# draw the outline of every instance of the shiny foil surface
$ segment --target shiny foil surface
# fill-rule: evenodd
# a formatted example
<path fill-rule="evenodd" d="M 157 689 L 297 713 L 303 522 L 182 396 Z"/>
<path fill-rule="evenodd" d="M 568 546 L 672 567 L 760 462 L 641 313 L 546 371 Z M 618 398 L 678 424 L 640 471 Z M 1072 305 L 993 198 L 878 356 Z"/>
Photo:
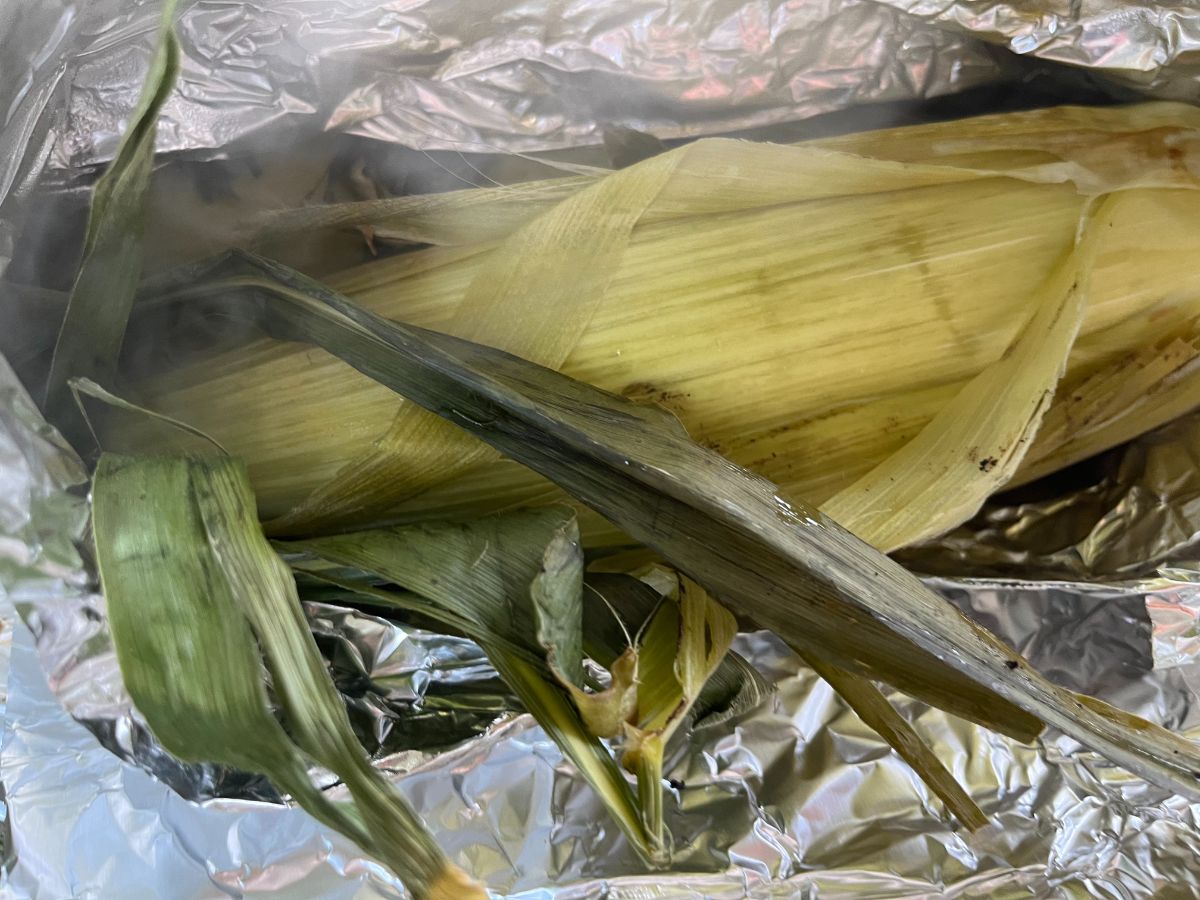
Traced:
<path fill-rule="evenodd" d="M 1200 9 L 1186 0 L 1159 2 L 1129 2 L 1125 0 L 1013 0 L 1009 2 L 976 2 L 972 0 L 880 0 L 886 5 L 934 25 L 970 34 L 1000 45 L 1015 53 L 1100 70 L 1166 98 L 1196 101 L 1200 69 L 1195 53 L 1200 46 Z"/>
<path fill-rule="evenodd" d="M 198 0 L 184 5 L 179 21 L 183 66 L 181 90 L 168 102 L 159 131 L 160 150 L 218 150 L 236 139 L 268 132 L 338 130 L 426 149 L 527 151 L 599 143 L 603 126 L 616 123 L 666 137 L 690 136 L 785 121 L 861 103 L 938 95 L 985 82 L 999 71 L 991 49 L 968 35 L 948 31 L 866 0 L 692 0 L 684 4 L 655 0 L 545 2 L 448 0 L 379 3 L 375 0 L 238 2 Z M 148 57 L 156 4 L 126 8 L 104 2 L 79 13 L 94 18 L 86 38 L 65 62 L 70 86 L 66 116 L 54 148 L 53 164 L 63 168 L 89 165 L 111 157 L 126 112 L 133 104 Z"/>
<path fill-rule="evenodd" d="M 910 0 L 644 0 L 548 2 L 445 0 L 272 0 L 184 0 L 179 21 L 184 65 L 181 89 L 168 104 L 159 127 L 159 150 L 219 151 L 231 142 L 255 135 L 338 130 L 426 149 L 527 151 L 598 143 L 605 125 L 623 125 L 667 138 L 708 134 L 788 121 L 861 104 L 938 96 L 998 79 L 1005 63 L 989 42 L 1019 54 L 1096 70 L 1175 99 L 1196 98 L 1200 12 L 1192 3 L 1132 3 L 1119 0 L 989 3 Z M 0 22 L 5 23 L 0 97 L 7 112 L 0 166 L 0 199 L 47 154 L 58 168 L 84 167 L 110 158 L 148 60 L 157 3 L 73 3 L 68 0 L 9 0 Z"/>

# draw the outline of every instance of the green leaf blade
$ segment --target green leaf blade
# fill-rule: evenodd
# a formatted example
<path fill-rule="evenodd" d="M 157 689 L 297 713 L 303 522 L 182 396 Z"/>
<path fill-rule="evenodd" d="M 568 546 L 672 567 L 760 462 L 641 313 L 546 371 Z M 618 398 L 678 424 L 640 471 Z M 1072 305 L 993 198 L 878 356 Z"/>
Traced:
<path fill-rule="evenodd" d="M 353 736 L 345 710 L 324 667 L 300 608 L 291 574 L 261 533 L 244 467 L 230 458 L 160 457 L 137 459 L 102 455 L 93 484 L 95 545 L 119 662 L 131 696 L 164 746 L 184 759 L 213 761 L 264 773 L 318 819 L 350 837 L 396 872 L 418 897 L 483 897 L 482 890 L 448 862 L 406 801 L 372 766 Z M 303 751 L 339 775 L 351 791 L 353 806 L 331 804 L 308 780 Z M 291 734 L 270 714 L 259 653 L 261 644 Z"/>
<path fill-rule="evenodd" d="M 82 258 L 54 351 L 47 386 L 46 413 L 78 447 L 87 440 L 87 432 L 74 409 L 67 380 L 74 377 L 90 378 L 102 383 L 112 383 L 143 266 L 144 201 L 152 172 L 158 115 L 174 87 L 180 65 L 180 48 L 172 26 L 176 0 L 165 0 L 156 49 L 138 102 L 114 159 L 94 188 Z"/>

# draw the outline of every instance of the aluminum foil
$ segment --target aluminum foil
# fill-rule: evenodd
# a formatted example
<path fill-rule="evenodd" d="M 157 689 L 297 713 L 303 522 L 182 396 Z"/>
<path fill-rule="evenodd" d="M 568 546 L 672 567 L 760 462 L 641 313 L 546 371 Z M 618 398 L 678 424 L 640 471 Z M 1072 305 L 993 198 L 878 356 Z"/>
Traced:
<path fill-rule="evenodd" d="M 184 62 L 182 88 L 168 104 L 159 129 L 159 149 L 219 152 L 237 139 L 337 130 L 426 149 L 531 151 L 599 143 L 604 125 L 617 124 L 667 137 L 684 137 L 791 121 L 860 104 L 938 96 L 993 81 L 1004 75 L 1004 61 L 986 42 L 1001 44 L 1013 52 L 1113 74 L 1164 96 L 1195 99 L 1200 13 L 1191 3 L 1134 4 L 1120 0 L 988 3 L 906 0 L 695 0 L 683 6 L 662 0 L 576 0 L 570 3 L 492 2 L 485 17 L 470 0 L 423 2 L 276 0 L 271 3 L 194 0 L 179 16 Z M 147 63 L 157 4 L 72 3 L 11 0 L 26 41 L 0 54 L 16 72 L 9 80 L 16 155 L 0 154 L 11 171 L 28 150 L 45 155 L 52 142 L 53 165 L 70 170 L 109 159 Z M 46 117 L 50 99 L 65 91 L 65 116 Z M 0 168 L 0 199 L 16 175 Z"/>
<path fill-rule="evenodd" d="M 666 137 L 690 136 L 796 119 L 861 103 L 934 96 L 988 82 L 1001 73 L 993 51 L 983 43 L 866 0 L 695 0 L 684 5 L 659 0 L 613 3 L 597 0 L 554 3 L 496 0 L 483 9 L 469 0 L 422 2 L 275 0 L 270 3 L 199 0 L 184 7 L 178 25 L 184 53 L 182 89 L 167 104 L 159 130 L 159 150 L 221 150 L 234 140 L 269 133 L 273 141 L 288 133 L 338 130 L 426 149 L 530 151 L 600 142 L 603 126 L 616 123 Z M 84 36 L 62 63 L 70 94 L 53 149 L 53 165 L 74 169 L 111 158 L 126 111 L 132 107 L 149 54 L 156 4 L 94 3 L 75 11 L 88 20 Z"/>
<path fill-rule="evenodd" d="M 484 880 L 498 895 L 523 898 L 792 896 L 802 892 L 837 897 L 1036 895 L 1150 896 L 1169 886 L 1188 895 L 1199 893 L 1200 807 L 1131 778 L 1058 734 L 1025 747 L 901 697 L 893 697 L 992 817 L 993 825 L 972 836 L 955 827 L 910 770 L 777 640 L 765 633 L 741 635 L 736 645 L 776 686 L 771 700 L 733 722 L 696 732 L 670 754 L 668 822 L 676 851 L 672 873 L 645 873 L 592 794 L 530 717 L 506 713 L 507 699 L 479 651 L 468 642 L 404 629 L 324 602 L 306 610 L 357 723 L 367 723 L 379 765 L 392 774 L 455 860 Z M 174 762 L 147 736 L 121 687 L 99 597 L 72 540 L 85 537 L 86 509 L 81 469 L 6 368 L 0 370 L 0 568 L 5 634 L 13 637 L 0 779 L 6 787 L 13 862 L 4 887 L 14 897 L 156 896 L 395 897 L 402 889 L 383 869 L 299 810 L 284 806 L 259 778 Z M 1180 573 L 1124 588 L 1080 584 L 933 580 L 933 587 L 1008 640 L 1051 677 L 1200 739 L 1200 664 L 1184 640 L 1166 660 L 1164 631 L 1152 631 L 1145 604 L 1186 616 L 1200 607 L 1200 574 Z M 406 716 L 436 715 L 439 686 L 451 710 L 494 719 L 482 735 L 437 752 L 388 735 L 404 731 Z M 1152 636 L 1164 667 L 1151 667 Z"/>
<path fill-rule="evenodd" d="M 1031 55 L 1065 64 L 1102 70 L 1133 85 L 1166 98 L 1191 101 L 1197 100 L 1200 75 L 1196 52 L 1200 45 L 1200 12 L 1195 3 L 1179 0 L 1160 2 L 1130 2 L 1126 0 L 1011 0 L 1007 2 L 975 2 L 971 0 L 878 0 L 884 4 L 936 26 L 952 28 L 1001 45 L 1016 54 Z"/>

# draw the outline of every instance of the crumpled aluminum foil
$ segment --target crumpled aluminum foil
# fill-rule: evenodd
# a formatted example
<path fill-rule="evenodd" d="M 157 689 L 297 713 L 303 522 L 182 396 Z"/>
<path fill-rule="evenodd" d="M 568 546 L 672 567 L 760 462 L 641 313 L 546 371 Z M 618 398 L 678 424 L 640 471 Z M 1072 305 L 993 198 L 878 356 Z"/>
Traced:
<path fill-rule="evenodd" d="M 894 0 L 695 0 L 684 7 L 661 0 L 535 4 L 506 0 L 489 4 L 486 17 L 468 0 L 380 5 L 372 0 L 241 2 L 194 0 L 180 14 L 184 88 L 168 102 L 159 131 L 159 150 L 219 151 L 233 141 L 257 135 L 338 130 L 426 149 L 531 151 L 599 143 L 604 125 L 618 124 L 666 137 L 685 137 L 789 121 L 860 104 L 937 96 L 994 81 L 1004 73 L 1004 62 L 987 41 L 1021 54 L 1114 74 L 1166 97 L 1195 99 L 1198 68 L 1193 58 L 1200 43 L 1200 12 L 1190 2 L 1136 4 L 1117 0 L 988 3 Z M 157 4 L 77 4 L 62 0 L 9 0 L 17 26 L 0 56 L 18 75 L 6 79 L 9 140 L 17 154 L 0 153 L 0 200 L 15 179 L 26 149 L 44 157 L 52 141 L 52 164 L 67 170 L 110 159 L 148 59 Z M 54 122 L 50 101 L 65 94 L 66 116 Z"/>
<path fill-rule="evenodd" d="M 683 6 L 661 0 L 614 3 L 596 0 L 557 4 L 496 0 L 483 10 L 470 0 L 383 4 L 375 0 L 239 2 L 195 0 L 179 16 L 184 88 L 167 103 L 159 131 L 160 150 L 219 150 L 236 139 L 269 130 L 274 140 L 289 129 L 344 131 L 426 149 L 531 151 L 599 142 L 604 124 L 619 124 L 667 137 L 681 137 L 791 120 L 860 103 L 933 96 L 986 82 L 1000 72 L 992 51 L 977 39 L 936 28 L 867 0 L 696 0 Z M 126 111 L 134 104 L 148 55 L 156 4 L 143 3 L 114 16 L 112 3 L 94 5 L 109 17 L 92 16 L 89 38 L 65 63 L 71 87 L 67 117 L 54 149 L 53 164 L 76 169 L 111 158 Z"/>
<path fill-rule="evenodd" d="M 1200 804 L 1190 804 L 1123 773 L 1058 734 L 1024 747 L 904 698 L 895 698 L 990 815 L 994 823 L 973 836 L 954 826 L 909 769 L 776 639 L 765 633 L 741 635 L 736 644 L 777 689 L 768 702 L 733 722 L 692 734 L 668 760 L 674 793 L 667 815 L 677 854 L 673 873 L 645 874 L 588 789 L 530 717 L 505 715 L 506 701 L 482 655 L 470 642 L 391 627 L 377 619 L 322 603 L 307 610 L 350 708 L 376 737 L 377 763 L 394 776 L 452 856 L 502 896 L 526 898 L 791 896 L 803 892 L 833 897 L 1084 893 L 1096 896 L 1150 896 L 1168 886 L 1187 895 L 1199 892 Z M 86 507 L 80 467 L 5 367 L 0 370 L 0 584 L 6 635 L 13 635 L 0 779 L 6 788 L 14 863 L 5 880 L 10 896 L 221 896 L 390 897 L 402 893 L 392 876 L 299 810 L 285 807 L 261 779 L 173 762 L 146 733 L 123 690 L 104 624 L 103 605 L 71 540 L 85 537 Z M 1185 642 L 1166 660 L 1164 629 L 1153 634 L 1166 668 L 1153 669 L 1147 602 L 1178 615 L 1200 608 L 1200 574 L 1182 573 L 1126 588 L 1083 584 L 933 580 L 932 586 L 1013 644 L 1051 677 L 1200 739 L 1200 662 Z M 411 747 L 387 754 L 387 734 L 439 686 L 469 687 L 467 703 L 449 690 L 451 709 L 498 717 L 484 734 L 438 754 Z"/>
<path fill-rule="evenodd" d="M 1082 67 L 1096 68 L 1167 99 L 1196 101 L 1200 71 L 1195 54 L 1200 45 L 1200 9 L 1185 0 L 1164 0 L 1144 3 L 1127 0 L 1011 0 L 1007 3 L 933 0 L 878 0 L 884 4 L 934 25 L 959 30 L 1002 45 L 1013 52 Z"/>

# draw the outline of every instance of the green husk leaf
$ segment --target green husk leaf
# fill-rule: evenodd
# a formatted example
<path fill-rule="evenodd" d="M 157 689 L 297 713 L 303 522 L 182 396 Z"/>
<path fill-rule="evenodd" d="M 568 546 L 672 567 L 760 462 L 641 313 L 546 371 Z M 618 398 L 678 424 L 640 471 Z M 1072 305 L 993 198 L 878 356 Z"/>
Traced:
<path fill-rule="evenodd" d="M 355 840 L 399 875 L 418 897 L 483 897 L 482 890 L 448 862 L 404 799 L 372 766 L 354 737 L 344 708 L 325 669 L 299 605 L 290 573 L 262 536 L 244 467 L 230 458 L 158 457 L 143 459 L 102 455 L 93 482 L 94 524 L 97 558 L 122 674 L 131 695 L 163 746 L 185 759 L 218 762 L 266 774 L 317 818 Z M 302 751 L 343 778 L 353 797 L 353 805 L 333 805 L 309 782 Z M 291 736 L 270 716 L 258 646 L 262 647 Z"/>
<path fill-rule="evenodd" d="M 438 522 L 363 531 L 304 540 L 277 542 L 277 547 L 369 573 L 412 592 L 428 602 L 427 610 L 446 612 L 457 623 L 466 623 L 472 639 L 504 644 L 514 651 L 523 652 L 532 664 L 545 659 L 546 651 L 534 640 L 537 628 L 530 587 L 541 573 L 547 548 L 560 532 L 573 533 L 574 513 L 567 507 L 552 507 L 505 516 L 492 516 L 466 522 Z M 297 564 L 306 571 L 319 576 L 320 570 L 301 561 Z"/>
<path fill-rule="evenodd" d="M 582 556 L 574 514 L 569 508 L 550 508 L 459 523 L 430 523 L 278 543 L 281 548 L 370 573 L 419 596 L 419 605 L 401 593 L 345 581 L 299 561 L 300 569 L 335 584 L 339 583 L 386 603 L 389 598 L 465 631 L 480 644 L 522 703 L 578 767 L 638 851 L 650 862 L 659 862 L 660 848 L 643 827 L 631 789 L 599 738 L 616 734 L 635 700 L 636 655 L 620 654 L 612 665 L 612 687 L 597 694 L 584 690 L 582 627 Z"/>
<path fill-rule="evenodd" d="M 165 0 L 157 44 L 137 107 L 112 163 L 95 184 L 83 250 L 83 260 L 74 282 L 54 351 L 47 385 L 46 414 L 76 447 L 84 446 L 89 434 L 73 405 L 68 378 L 85 377 L 111 384 L 143 265 L 144 198 L 149 184 L 154 157 L 156 126 L 160 109 L 172 91 L 179 69 L 179 45 L 172 26 L 176 0 Z"/>
<path fill-rule="evenodd" d="M 605 689 L 595 693 L 584 690 L 583 645 L 583 558 L 577 540 L 577 530 L 572 537 L 559 530 L 550 541 L 543 556 L 542 570 L 533 579 L 530 590 L 537 626 L 537 641 L 544 648 L 547 662 L 556 679 L 570 694 L 588 730 L 597 737 L 610 738 L 619 734 L 623 723 L 633 714 L 637 700 L 635 685 L 638 669 L 638 653 L 631 647 L 622 652 L 610 666 L 611 684 Z"/>
<path fill-rule="evenodd" d="M 598 792 L 649 860 L 656 858 L 663 836 L 662 751 L 671 734 L 684 720 L 712 672 L 720 665 L 736 630 L 732 617 L 692 583 L 680 596 L 659 605 L 639 653 L 617 638 L 626 649 L 609 651 L 611 686 L 597 693 L 585 690 L 584 649 L 583 558 L 572 512 L 553 508 L 459 523 L 423 524 L 281 543 L 277 546 L 340 566 L 357 568 L 415 592 L 430 603 L 422 609 L 436 617 L 446 609 L 445 624 L 461 627 L 463 622 L 476 622 L 471 631 L 531 713 L 550 729 Z M 619 771 L 597 738 L 623 736 L 632 747 L 626 766 L 637 774 L 644 829 L 628 816 L 631 795 L 618 791 Z M 386 603 L 397 592 L 355 584 L 299 560 L 298 569 Z M 655 698 L 659 687 L 667 690 L 666 709 L 660 711 Z M 564 698 L 574 710 L 571 716 L 562 707 Z M 639 674 L 642 658 L 653 664 Z"/>
<path fill-rule="evenodd" d="M 161 440 L 163 449 L 182 452 L 194 451 L 198 449 L 215 450 L 225 455 L 229 455 L 227 450 L 213 437 L 187 423 L 131 402 L 115 394 L 88 378 L 70 378 L 67 384 L 75 397 L 81 413 L 91 432 L 95 434 L 81 397 L 86 396 L 101 401 L 113 409 L 145 419 L 151 420 L 164 426 Z M 103 446 L 98 437 L 96 441 L 98 446 Z M 197 443 L 202 445 L 199 449 Z"/>
<path fill-rule="evenodd" d="M 651 834 L 659 837 L 663 831 L 661 788 L 665 747 L 678 727 L 683 724 L 706 683 L 725 657 L 737 630 L 733 616 L 690 579 L 681 578 L 674 594 L 659 606 L 642 639 L 638 650 L 642 665 L 637 688 L 637 719 L 625 728 L 625 750 L 622 763 L 637 774 L 643 810 Z M 658 786 L 657 799 L 650 797 L 650 785 Z"/>
<path fill-rule="evenodd" d="M 478 643 L 489 643 L 536 664 L 539 660 L 524 646 L 489 632 L 477 622 L 445 606 L 431 601 L 412 591 L 383 588 L 361 578 L 347 578 L 321 560 L 303 559 L 291 559 L 293 570 L 324 584 L 358 596 L 360 601 L 388 609 L 415 614 L 432 619 L 442 626 L 462 633 Z M 277 542 L 276 547 L 282 553 L 290 555 L 296 548 L 285 542 Z"/>
<path fill-rule="evenodd" d="M 548 662 L 566 684 L 582 688 L 584 684 L 582 621 L 583 615 L 583 558 L 576 540 L 559 530 L 551 538 L 543 554 L 541 570 L 531 580 L 530 591 L 537 627 L 537 641 L 545 649 Z"/>
<path fill-rule="evenodd" d="M 740 612 L 803 649 L 853 673 L 879 679 L 946 710 L 1027 739 L 1047 722 L 1146 779 L 1190 797 L 1200 797 L 1200 752 L 1180 753 L 1167 732 L 1147 722 L 1137 731 L 1082 704 L 1045 679 L 1002 642 L 966 618 L 907 571 L 818 512 L 780 499 L 773 485 L 692 442 L 677 421 L 660 409 L 642 407 L 509 355 L 456 338 L 382 320 L 290 270 L 261 259 L 231 256 L 211 266 L 212 284 L 177 289 L 175 296 L 216 295 L 288 337 L 314 343 L 556 482 Z M 247 307 L 247 293 L 258 302 Z"/>
<path fill-rule="evenodd" d="M 154 465 L 107 455 L 100 459 L 93 484 L 94 529 L 98 562 L 114 643 L 126 688 L 163 746 L 183 760 L 216 762 L 265 773 L 317 817 L 366 845 L 370 841 L 347 814 L 332 805 L 308 783 L 302 756 L 270 713 L 253 634 L 232 597 L 232 587 L 207 554 L 207 537 L 191 503 L 191 466 L 182 460 L 158 460 Z"/>
<path fill-rule="evenodd" d="M 261 645 L 290 730 L 297 744 L 311 757 L 340 776 L 350 790 L 376 852 L 393 867 L 403 872 L 403 867 L 434 876 L 422 879 L 422 883 L 434 884 L 448 863 L 405 800 L 372 766 L 355 739 L 345 711 L 303 616 L 290 570 L 271 549 L 258 526 L 255 504 L 244 469 L 229 462 L 211 465 L 205 479 L 193 478 L 194 495 L 215 561 L 238 588 L 233 595 Z"/>

